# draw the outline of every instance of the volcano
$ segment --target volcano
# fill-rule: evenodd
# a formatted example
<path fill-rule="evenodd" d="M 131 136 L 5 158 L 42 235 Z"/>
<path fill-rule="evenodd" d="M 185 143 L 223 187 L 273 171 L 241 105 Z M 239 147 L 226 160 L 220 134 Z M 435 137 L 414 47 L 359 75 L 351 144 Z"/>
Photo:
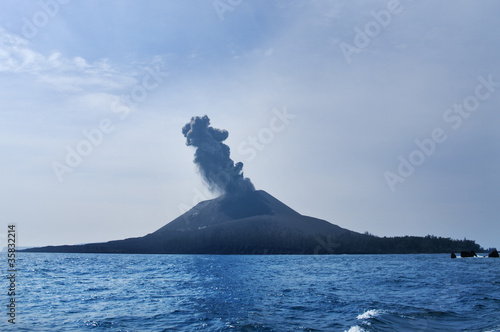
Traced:
<path fill-rule="evenodd" d="M 347 240 L 367 236 L 340 227 L 323 220 L 302 215 L 263 190 L 245 192 L 236 196 L 227 194 L 214 199 L 201 202 L 193 208 L 156 231 L 142 237 L 100 243 L 66 246 L 52 246 L 25 250 L 33 252 L 115 253 L 174 254 L 299 254 L 342 253 L 346 251 L 342 244 Z"/>
<path fill-rule="evenodd" d="M 51 246 L 22 250 L 26 252 L 104 253 L 141 254 L 389 254 L 420 253 L 440 253 L 459 252 L 470 248 L 479 252 L 483 249 L 472 240 L 456 240 L 431 236 L 422 237 L 408 236 L 390 238 L 358 233 L 338 226 L 324 220 L 302 215 L 263 190 L 245 192 L 236 196 L 226 194 L 215 199 L 204 201 L 156 231 L 142 237 L 99 243 L 77 245 Z"/>
<path fill-rule="evenodd" d="M 363 234 L 342 228 L 327 221 L 302 215 L 264 191 L 258 190 L 232 195 L 224 195 L 214 199 L 201 202 L 193 208 L 156 231 L 141 237 L 107 242 L 77 245 L 51 246 L 22 250 L 26 252 L 106 253 L 139 254 L 394 254 L 417 253 L 440 253 L 459 252 L 470 248 L 479 252 L 483 249 L 472 240 L 455 240 L 433 236 L 419 237 L 412 236 L 396 237 L 379 237 L 368 234 Z"/>
<path fill-rule="evenodd" d="M 186 138 L 186 145 L 196 148 L 194 161 L 204 181 L 211 190 L 226 193 L 215 199 L 203 201 L 190 210 L 151 234 L 141 237 L 101 243 L 67 246 L 51 246 L 24 250 L 32 252 L 114 253 L 161 254 L 345 254 L 390 253 L 423 253 L 468 251 L 473 250 L 479 252 L 481 248 L 472 241 L 461 241 L 429 236 L 425 237 L 409 237 L 381 238 L 348 230 L 323 220 L 302 215 L 261 189 L 257 191 L 251 181 L 242 174 L 243 162 L 234 163 L 230 156 L 230 148 L 223 143 L 228 137 L 228 131 L 211 127 L 209 116 L 194 116 L 182 129 L 182 133 Z"/>

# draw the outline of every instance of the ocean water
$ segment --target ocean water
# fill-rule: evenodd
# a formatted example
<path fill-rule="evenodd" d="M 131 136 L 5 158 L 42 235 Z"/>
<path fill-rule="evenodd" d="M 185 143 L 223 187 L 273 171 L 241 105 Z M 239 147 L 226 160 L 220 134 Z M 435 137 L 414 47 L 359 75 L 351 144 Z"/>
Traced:
<path fill-rule="evenodd" d="M 16 277 L 16 325 L 8 323 L 7 309 L 4 304 L 0 331 L 500 331 L 500 259 L 484 258 L 450 259 L 448 255 L 353 255 L 331 256 L 252 256 L 164 255 L 55 254 L 18 253 L 18 271 Z M 5 277 L 0 286 L 2 303 L 7 304 L 8 283 Z"/>

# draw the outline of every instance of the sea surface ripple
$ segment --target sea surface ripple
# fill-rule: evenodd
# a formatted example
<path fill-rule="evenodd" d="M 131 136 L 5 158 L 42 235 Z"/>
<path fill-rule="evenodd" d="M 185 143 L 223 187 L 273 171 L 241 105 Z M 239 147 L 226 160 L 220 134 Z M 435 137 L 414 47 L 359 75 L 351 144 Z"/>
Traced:
<path fill-rule="evenodd" d="M 451 259 L 446 255 L 352 255 L 330 256 L 146 255 L 68 254 L 18 253 L 16 325 L 7 323 L 7 299 L 8 280 L 3 277 L 1 296 L 4 312 L 0 327 L 2 331 L 260 331 L 500 331 L 500 259 L 487 258 Z"/>

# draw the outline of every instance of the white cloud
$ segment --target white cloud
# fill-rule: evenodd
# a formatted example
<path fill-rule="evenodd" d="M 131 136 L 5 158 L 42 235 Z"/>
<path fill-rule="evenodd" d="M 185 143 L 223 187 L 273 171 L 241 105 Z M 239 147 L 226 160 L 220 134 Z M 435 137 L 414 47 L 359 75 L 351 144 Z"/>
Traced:
<path fill-rule="evenodd" d="M 54 52 L 46 56 L 33 50 L 30 46 L 29 41 L 8 32 L 0 28 L 0 72 L 23 73 L 27 73 L 33 75 L 42 83 L 47 83 L 53 86 L 54 89 L 61 91 L 82 91 L 86 88 L 90 87 L 108 90 L 119 90 L 133 85 L 137 82 L 131 73 L 121 72 L 118 68 L 114 68 L 106 59 L 101 59 L 95 62 L 90 63 L 82 57 L 66 58 L 59 52 Z"/>

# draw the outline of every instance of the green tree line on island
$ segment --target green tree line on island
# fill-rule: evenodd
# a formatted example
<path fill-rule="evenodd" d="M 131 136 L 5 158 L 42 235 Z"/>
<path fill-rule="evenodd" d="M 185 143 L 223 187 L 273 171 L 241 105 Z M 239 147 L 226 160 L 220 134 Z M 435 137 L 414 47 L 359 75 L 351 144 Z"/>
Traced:
<path fill-rule="evenodd" d="M 318 253 L 329 254 L 408 254 L 431 253 L 448 253 L 465 251 L 486 252 L 483 248 L 473 240 L 464 239 L 459 240 L 428 235 L 424 237 L 412 236 L 385 237 L 379 237 L 368 233 L 362 234 L 354 234 L 350 233 L 336 238 L 321 237 L 317 239 L 320 244 Z"/>

